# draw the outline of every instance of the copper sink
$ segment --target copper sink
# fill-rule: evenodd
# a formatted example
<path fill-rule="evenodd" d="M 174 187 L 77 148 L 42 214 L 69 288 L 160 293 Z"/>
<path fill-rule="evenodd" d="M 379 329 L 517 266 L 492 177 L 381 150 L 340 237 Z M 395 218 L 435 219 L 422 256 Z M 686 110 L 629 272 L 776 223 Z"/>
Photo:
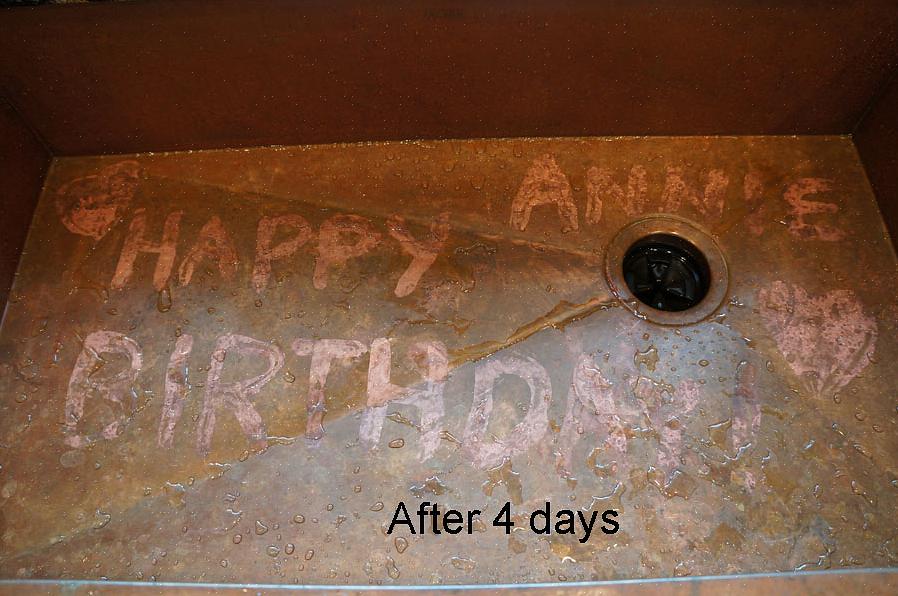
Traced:
<path fill-rule="evenodd" d="M 895 232 L 898 11 L 888 2 L 784 3 L 766 8 L 705 2 L 492 5 L 487 3 L 305 4 L 149 1 L 0 8 L 0 168 L 5 178 L 1 273 L 7 300 L 0 336 L 0 589 L 12 592 L 320 588 L 459 586 L 557 591 L 894 591 L 898 494 L 896 253 L 888 230 Z M 434 504 L 465 519 L 458 534 L 418 526 L 418 514 Z M 534 530 L 532 513 L 548 508 L 546 533 Z M 415 523 L 396 524 L 400 503 Z"/>

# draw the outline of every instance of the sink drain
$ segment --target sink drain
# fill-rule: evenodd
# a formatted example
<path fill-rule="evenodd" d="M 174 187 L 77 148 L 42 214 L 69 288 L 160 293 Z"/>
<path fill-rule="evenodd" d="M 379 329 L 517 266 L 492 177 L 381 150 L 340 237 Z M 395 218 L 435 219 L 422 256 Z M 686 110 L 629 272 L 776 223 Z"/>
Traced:
<path fill-rule="evenodd" d="M 707 261 L 702 253 L 691 243 L 677 236 L 670 234 L 653 234 L 642 239 L 633 244 L 625 255 L 622 266 L 626 285 L 635 296 L 644 304 L 663 311 L 684 311 L 697 305 L 706 295 L 710 284 L 710 273 Z"/>
<path fill-rule="evenodd" d="M 612 291 L 628 308 L 638 315 L 653 322 L 666 325 L 685 325 L 701 321 L 718 309 L 727 291 L 728 270 L 720 248 L 710 235 L 696 224 L 679 217 L 667 215 L 656 215 L 638 220 L 623 228 L 612 241 L 606 252 L 606 276 Z"/>

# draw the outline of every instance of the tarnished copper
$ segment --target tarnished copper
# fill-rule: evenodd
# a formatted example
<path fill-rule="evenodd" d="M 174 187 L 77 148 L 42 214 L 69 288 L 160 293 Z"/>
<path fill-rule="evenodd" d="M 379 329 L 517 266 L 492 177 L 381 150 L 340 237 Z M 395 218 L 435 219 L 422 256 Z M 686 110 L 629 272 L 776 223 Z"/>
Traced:
<path fill-rule="evenodd" d="M 446 584 L 559 582 L 893 566 L 898 480 L 896 426 L 896 262 L 851 140 L 844 137 L 673 137 L 486 140 L 319 146 L 55 159 L 45 183 L 0 333 L 0 574 L 5 578 L 320 584 Z M 611 293 L 605 278 L 605 249 L 619 231 L 645 214 L 661 212 L 696 221 L 719 246 L 730 272 L 724 301 L 695 324 L 668 328 L 636 316 Z M 398 501 L 483 511 L 473 535 L 384 534 Z M 620 532 L 580 542 L 573 535 L 533 535 L 524 515 L 549 501 L 554 509 L 620 512 Z M 510 535 L 489 523 L 507 500 L 517 527 Z M 888 573 L 870 580 L 892 585 Z"/>

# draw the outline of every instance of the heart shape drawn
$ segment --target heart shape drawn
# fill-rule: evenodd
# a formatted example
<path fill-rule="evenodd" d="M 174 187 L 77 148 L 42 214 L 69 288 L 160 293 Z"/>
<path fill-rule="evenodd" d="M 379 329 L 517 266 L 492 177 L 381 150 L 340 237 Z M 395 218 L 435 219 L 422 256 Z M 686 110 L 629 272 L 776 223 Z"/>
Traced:
<path fill-rule="evenodd" d="M 860 373 L 870 362 L 875 349 L 878 330 L 876 320 L 865 313 L 860 302 L 851 290 L 834 290 L 820 296 L 811 296 L 801 287 L 776 280 L 769 289 L 759 291 L 760 310 L 765 325 L 775 341 L 780 351 L 794 372 L 798 376 L 805 391 L 819 397 L 831 397 Z"/>
<path fill-rule="evenodd" d="M 138 185 L 140 170 L 136 161 L 122 161 L 103 168 L 97 174 L 75 179 L 65 184 L 56 193 L 56 208 L 62 222 L 69 231 L 99 240 L 117 223 L 131 202 Z"/>

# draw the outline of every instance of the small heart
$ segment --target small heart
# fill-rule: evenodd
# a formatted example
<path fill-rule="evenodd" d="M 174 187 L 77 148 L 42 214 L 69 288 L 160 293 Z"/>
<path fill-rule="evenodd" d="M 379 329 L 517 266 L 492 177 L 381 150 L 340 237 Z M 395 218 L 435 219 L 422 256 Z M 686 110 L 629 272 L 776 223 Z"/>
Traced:
<path fill-rule="evenodd" d="M 139 176 L 139 167 L 136 161 L 123 161 L 104 168 L 97 174 L 71 180 L 59 189 L 56 196 L 56 208 L 62 222 L 69 231 L 99 240 L 119 221 L 131 201 L 136 190 Z"/>

